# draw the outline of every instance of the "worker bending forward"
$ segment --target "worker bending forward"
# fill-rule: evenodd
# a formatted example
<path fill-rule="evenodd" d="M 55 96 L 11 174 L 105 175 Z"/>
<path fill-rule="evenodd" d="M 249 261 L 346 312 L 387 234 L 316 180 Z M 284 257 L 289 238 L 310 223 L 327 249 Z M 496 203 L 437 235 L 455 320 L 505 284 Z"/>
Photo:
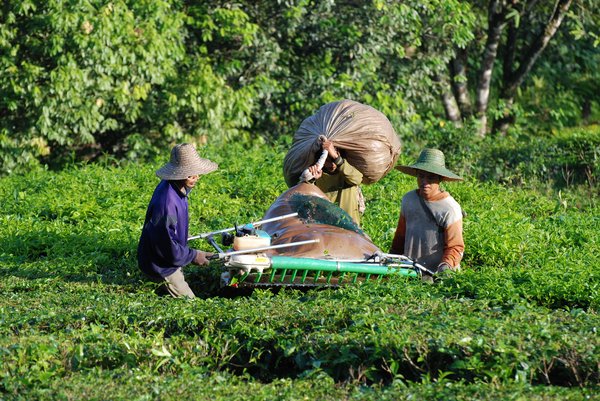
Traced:
<path fill-rule="evenodd" d="M 178 144 L 172 149 L 170 161 L 156 172 L 157 176 L 162 179 L 155 189 L 147 209 L 145 220 L 138 246 L 138 264 L 140 269 L 150 280 L 164 284 L 168 293 L 174 297 L 183 297 L 194 298 L 195 296 L 184 277 L 182 267 L 191 263 L 202 266 L 210 264 L 208 259 L 212 253 L 190 248 L 187 243 L 188 239 L 189 218 L 188 213 L 188 195 L 195 186 L 200 176 L 211 172 L 217 169 L 217 165 L 210 160 L 201 158 L 192 144 Z"/>

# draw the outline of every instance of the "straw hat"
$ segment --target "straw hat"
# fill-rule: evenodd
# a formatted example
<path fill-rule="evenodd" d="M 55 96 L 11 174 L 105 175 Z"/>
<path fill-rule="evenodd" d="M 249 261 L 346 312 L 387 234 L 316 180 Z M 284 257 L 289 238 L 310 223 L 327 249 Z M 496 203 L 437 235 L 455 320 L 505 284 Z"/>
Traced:
<path fill-rule="evenodd" d="M 408 166 L 401 165 L 394 168 L 412 176 L 417 176 L 419 171 L 423 171 L 436 174 L 442 177 L 442 181 L 461 181 L 463 179 L 446 168 L 445 163 L 445 156 L 439 149 L 429 149 L 425 148 L 421 153 L 416 163 Z"/>
<path fill-rule="evenodd" d="M 156 171 L 156 175 L 162 179 L 167 180 L 183 180 L 190 176 L 207 174 L 219 168 L 217 164 L 207 159 L 201 158 L 192 144 L 184 143 L 177 145 L 172 149 L 169 162 Z"/>

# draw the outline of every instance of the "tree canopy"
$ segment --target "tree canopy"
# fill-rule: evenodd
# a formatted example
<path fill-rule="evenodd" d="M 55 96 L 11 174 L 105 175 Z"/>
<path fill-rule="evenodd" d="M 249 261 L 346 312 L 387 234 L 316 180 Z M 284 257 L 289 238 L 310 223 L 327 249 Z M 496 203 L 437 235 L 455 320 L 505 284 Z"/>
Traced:
<path fill-rule="evenodd" d="M 95 0 L 6 0 L 0 10 L 0 152 L 4 174 L 27 169 L 42 163 L 59 164 L 66 160 L 95 159 L 105 154 L 133 159 L 155 156 L 158 150 L 177 141 L 271 140 L 293 133 L 301 121 L 327 102 L 347 98 L 371 105 L 387 115 L 401 136 L 417 137 L 446 119 L 482 135 L 519 124 L 533 134 L 554 124 L 575 125 L 592 118 L 598 105 L 598 26 L 594 23 L 599 15 L 590 0 L 508 1 L 411 0 L 407 1 L 244 1 L 118 0 L 110 2 Z M 543 116 L 542 125 L 537 124 L 538 113 Z"/>

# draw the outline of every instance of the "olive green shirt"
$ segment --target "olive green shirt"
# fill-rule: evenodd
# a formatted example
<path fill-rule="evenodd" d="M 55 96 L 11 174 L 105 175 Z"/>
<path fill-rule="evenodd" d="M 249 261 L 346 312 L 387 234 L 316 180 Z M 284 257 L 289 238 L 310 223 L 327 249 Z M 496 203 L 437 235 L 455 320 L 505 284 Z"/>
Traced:
<path fill-rule="evenodd" d="M 351 216 L 358 226 L 360 223 L 360 217 L 358 197 L 358 185 L 362 182 L 363 174 L 358 170 L 346 161 L 339 165 L 332 175 L 324 172 L 322 176 L 315 183 L 325 194 L 331 201 L 337 204 Z"/>

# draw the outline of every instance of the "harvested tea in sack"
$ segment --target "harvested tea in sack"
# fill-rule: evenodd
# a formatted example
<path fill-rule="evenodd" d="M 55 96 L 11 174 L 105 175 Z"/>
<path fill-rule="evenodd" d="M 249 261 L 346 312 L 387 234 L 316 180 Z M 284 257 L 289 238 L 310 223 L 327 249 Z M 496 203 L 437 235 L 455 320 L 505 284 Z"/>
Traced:
<path fill-rule="evenodd" d="M 296 212 L 297 216 L 265 223 L 261 228 L 272 237 L 271 245 L 277 245 L 295 243 L 310 240 L 318 240 L 318 242 L 266 251 L 267 255 L 282 255 L 311 258 L 326 258 L 352 260 L 361 260 L 368 256 L 381 251 L 361 229 L 357 226 L 346 212 L 335 204 L 329 201 L 324 193 L 315 184 L 301 183 L 290 188 L 280 195 L 269 208 L 262 218 L 266 220 Z"/>
<path fill-rule="evenodd" d="M 363 184 L 370 184 L 376 182 L 387 174 L 394 166 L 400 153 L 401 143 L 393 127 L 385 115 L 372 107 L 350 100 L 342 100 L 324 105 L 313 115 L 304 120 L 294 135 L 292 145 L 284 160 L 284 177 L 289 187 L 296 185 L 303 171 L 317 161 L 321 150 L 321 142 L 319 138 L 323 136 L 332 141 L 346 160 L 363 174 Z"/>

